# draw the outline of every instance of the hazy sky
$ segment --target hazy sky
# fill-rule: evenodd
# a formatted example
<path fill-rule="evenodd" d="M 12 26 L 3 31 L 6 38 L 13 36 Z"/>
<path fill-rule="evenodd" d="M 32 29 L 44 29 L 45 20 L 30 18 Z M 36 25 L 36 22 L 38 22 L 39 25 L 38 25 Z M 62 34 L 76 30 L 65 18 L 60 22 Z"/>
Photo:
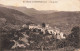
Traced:
<path fill-rule="evenodd" d="M 52 10 L 65 11 L 80 11 L 80 0 L 0 0 L 0 4 L 2 4 L 12 6 L 18 6 L 16 7 L 22 6 L 26 6 L 28 8 L 34 8 L 38 10 Z M 50 2 L 53 1 L 55 3 Z M 24 1 L 26 2 L 23 2 Z M 45 3 L 45 1 L 46 1 L 46 2 Z M 41 3 L 42 2 L 44 3 Z"/>

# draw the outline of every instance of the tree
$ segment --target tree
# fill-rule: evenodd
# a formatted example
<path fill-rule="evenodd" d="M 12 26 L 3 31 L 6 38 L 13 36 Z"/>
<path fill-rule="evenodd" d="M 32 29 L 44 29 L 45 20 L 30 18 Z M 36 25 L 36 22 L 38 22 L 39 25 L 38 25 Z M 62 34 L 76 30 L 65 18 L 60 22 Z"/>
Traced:
<path fill-rule="evenodd" d="M 79 40 L 80 36 L 79 38 L 80 34 L 80 27 L 78 26 L 76 26 L 72 28 L 71 33 L 68 37 L 69 42 L 70 40 L 70 45 L 76 47 L 78 47 L 80 39 Z"/>
<path fill-rule="evenodd" d="M 44 23 L 42 23 L 42 27 L 45 27 L 47 25 Z"/>

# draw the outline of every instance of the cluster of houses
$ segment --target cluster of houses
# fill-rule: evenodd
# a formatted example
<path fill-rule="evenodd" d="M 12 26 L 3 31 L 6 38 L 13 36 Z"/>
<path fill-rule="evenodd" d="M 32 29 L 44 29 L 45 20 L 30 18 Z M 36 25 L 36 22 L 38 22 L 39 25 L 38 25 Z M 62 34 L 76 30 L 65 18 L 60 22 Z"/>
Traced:
<path fill-rule="evenodd" d="M 27 24 L 25 24 L 21 27 L 25 27 L 23 28 L 27 27 L 31 30 L 35 29 L 40 31 L 44 33 L 42 34 L 46 34 L 46 30 L 48 33 L 48 34 L 52 34 L 58 39 L 65 39 L 64 33 L 59 31 L 61 30 L 57 28 L 58 27 L 52 28 L 49 24 L 45 24 L 45 27 L 41 26 L 43 25 L 37 24 L 39 25 L 35 24 L 25 25 Z"/>

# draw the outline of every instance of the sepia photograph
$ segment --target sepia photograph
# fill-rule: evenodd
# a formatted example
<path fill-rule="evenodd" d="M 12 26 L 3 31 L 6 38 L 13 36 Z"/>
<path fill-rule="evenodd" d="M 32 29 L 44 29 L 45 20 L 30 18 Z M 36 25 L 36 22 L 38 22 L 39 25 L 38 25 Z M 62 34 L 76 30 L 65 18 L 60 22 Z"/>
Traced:
<path fill-rule="evenodd" d="M 80 0 L 0 0 L 0 51 L 80 51 Z"/>

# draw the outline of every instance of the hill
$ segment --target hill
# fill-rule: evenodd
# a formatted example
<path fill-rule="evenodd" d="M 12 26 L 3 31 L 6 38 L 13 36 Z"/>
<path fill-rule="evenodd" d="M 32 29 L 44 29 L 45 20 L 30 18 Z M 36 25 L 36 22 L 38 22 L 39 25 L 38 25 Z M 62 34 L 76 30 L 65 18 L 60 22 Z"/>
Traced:
<path fill-rule="evenodd" d="M 42 22 L 44 22 L 50 24 L 53 28 L 55 26 L 61 29 L 61 30 L 65 32 L 65 31 L 70 32 L 70 31 L 72 28 L 72 27 L 76 26 L 80 26 L 80 12 L 66 12 L 60 11 L 62 12 L 55 12 L 48 14 L 44 14 L 34 15 L 34 17 L 35 17 L 37 21 Z"/>
<path fill-rule="evenodd" d="M 55 26 L 61 29 L 61 31 L 66 32 L 68 34 L 69 34 L 71 29 L 72 29 L 72 27 L 76 26 L 80 26 L 80 11 L 71 12 L 69 11 L 53 11 L 55 10 L 51 11 L 53 10 L 44 11 L 40 11 L 36 10 L 33 8 L 20 7 L 6 6 L 4 7 L 6 7 L 13 10 L 13 9 L 23 13 L 26 15 L 29 15 L 30 17 L 29 16 L 30 19 L 28 20 L 34 20 L 35 23 L 43 23 L 44 22 L 50 24 L 53 28 Z M 19 19 L 22 18 L 20 15 Z M 25 19 L 20 19 L 23 20 Z M 24 20 L 23 22 L 25 22 Z M 10 16 L 11 16 L 11 15 L 10 14 Z M 28 16 L 26 16 L 26 17 L 27 17 Z M 31 17 L 33 18 L 30 18 Z"/>
<path fill-rule="evenodd" d="M 27 23 L 32 21 L 34 20 L 30 20 L 33 18 L 19 11 L 12 9 L 0 6 L 0 27 L 9 26 L 7 27 L 12 27 L 14 25 L 21 25 L 25 23 Z"/>

